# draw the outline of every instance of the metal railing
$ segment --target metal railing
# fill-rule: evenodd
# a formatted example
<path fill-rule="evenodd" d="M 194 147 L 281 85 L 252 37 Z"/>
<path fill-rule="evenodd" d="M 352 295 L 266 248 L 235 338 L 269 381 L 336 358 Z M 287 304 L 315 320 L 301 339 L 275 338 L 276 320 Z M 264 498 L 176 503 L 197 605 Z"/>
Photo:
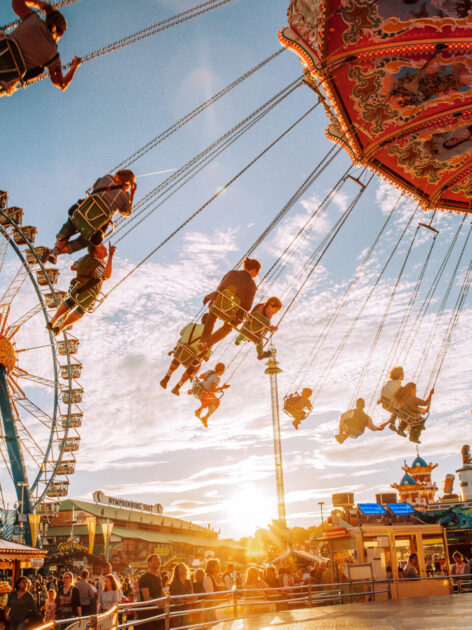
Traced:
<path fill-rule="evenodd" d="M 123 603 L 101 614 L 53 621 L 41 626 L 36 630 L 87 630 L 126 629 L 160 621 L 162 629 L 185 630 L 207 627 L 219 623 L 290 610 L 328 605 L 349 603 L 361 599 L 366 602 L 375 600 L 378 595 L 385 599 L 392 599 L 392 586 L 399 583 L 403 584 L 433 581 L 447 581 L 451 593 L 472 590 L 472 573 L 462 575 L 444 575 L 413 578 L 335 582 L 326 584 L 308 583 L 294 586 L 256 589 L 237 588 L 209 593 L 194 593 L 182 595 L 169 595 L 148 601 Z"/>

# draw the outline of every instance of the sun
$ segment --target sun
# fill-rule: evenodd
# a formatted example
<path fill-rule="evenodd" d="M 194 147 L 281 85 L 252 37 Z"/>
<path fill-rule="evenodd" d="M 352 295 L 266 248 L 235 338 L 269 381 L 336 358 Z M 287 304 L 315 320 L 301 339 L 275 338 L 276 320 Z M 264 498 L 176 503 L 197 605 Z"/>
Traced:
<path fill-rule="evenodd" d="M 276 508 L 276 502 L 274 496 L 270 493 L 259 487 L 254 485 L 249 485 L 240 489 L 229 498 L 225 507 L 225 511 L 229 521 L 234 536 L 244 536 L 253 535 L 256 529 L 268 526 L 275 514 Z"/>

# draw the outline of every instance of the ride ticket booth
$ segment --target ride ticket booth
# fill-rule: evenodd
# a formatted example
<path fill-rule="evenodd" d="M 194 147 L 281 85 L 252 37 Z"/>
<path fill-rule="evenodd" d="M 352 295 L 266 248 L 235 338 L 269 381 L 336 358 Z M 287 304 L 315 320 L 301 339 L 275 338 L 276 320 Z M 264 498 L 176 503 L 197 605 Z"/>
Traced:
<path fill-rule="evenodd" d="M 451 592 L 451 582 L 447 575 L 450 571 L 447 556 L 447 547 L 445 529 L 440 525 L 433 525 L 406 523 L 399 522 L 390 524 L 378 523 L 362 523 L 357 526 L 335 527 L 325 530 L 322 539 L 325 551 L 331 559 L 336 582 L 348 582 L 351 575 L 359 574 L 359 580 L 371 581 L 376 590 L 384 591 L 390 588 L 390 596 L 394 599 L 432 595 L 447 594 Z M 435 579 L 427 579 L 428 575 L 425 558 L 439 556 L 446 559 L 445 574 L 434 575 Z M 401 572 L 412 552 L 418 555 L 418 565 L 419 579 L 404 579 Z M 390 597 L 386 592 L 375 596 L 376 600 Z"/>

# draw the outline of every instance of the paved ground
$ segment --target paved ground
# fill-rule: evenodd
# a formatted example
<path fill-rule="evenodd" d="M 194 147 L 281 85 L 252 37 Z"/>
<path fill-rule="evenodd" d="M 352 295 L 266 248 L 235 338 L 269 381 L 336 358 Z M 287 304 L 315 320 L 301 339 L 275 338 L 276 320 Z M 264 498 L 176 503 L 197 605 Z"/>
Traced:
<path fill-rule="evenodd" d="M 213 630 L 384 630 L 472 630 L 472 593 L 374 602 L 357 603 L 281 612 L 263 615 L 249 619 L 223 623 L 213 626 Z"/>

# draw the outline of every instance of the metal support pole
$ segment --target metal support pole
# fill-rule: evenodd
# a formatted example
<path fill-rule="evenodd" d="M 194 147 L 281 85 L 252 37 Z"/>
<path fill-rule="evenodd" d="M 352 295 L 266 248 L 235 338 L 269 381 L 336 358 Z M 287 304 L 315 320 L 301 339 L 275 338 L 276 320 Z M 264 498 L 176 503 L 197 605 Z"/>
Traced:
<path fill-rule="evenodd" d="M 312 606 L 312 587 L 311 576 L 310 576 L 308 584 L 308 607 L 311 608 Z"/>
<path fill-rule="evenodd" d="M 276 481 L 278 508 L 278 520 L 281 525 L 286 526 L 286 514 L 282 455 L 280 430 L 279 400 L 278 395 L 277 374 L 282 372 L 276 360 L 276 351 L 275 347 L 271 345 L 270 350 L 272 354 L 268 362 L 265 374 L 270 376 L 271 401 L 272 413 L 273 435 L 275 463 Z"/>
<path fill-rule="evenodd" d="M 238 592 L 236 588 L 233 591 L 233 618 L 235 618 L 235 620 L 238 616 Z"/>
<path fill-rule="evenodd" d="M 166 598 L 165 605 L 165 630 L 170 630 L 170 594 L 168 594 Z"/>

